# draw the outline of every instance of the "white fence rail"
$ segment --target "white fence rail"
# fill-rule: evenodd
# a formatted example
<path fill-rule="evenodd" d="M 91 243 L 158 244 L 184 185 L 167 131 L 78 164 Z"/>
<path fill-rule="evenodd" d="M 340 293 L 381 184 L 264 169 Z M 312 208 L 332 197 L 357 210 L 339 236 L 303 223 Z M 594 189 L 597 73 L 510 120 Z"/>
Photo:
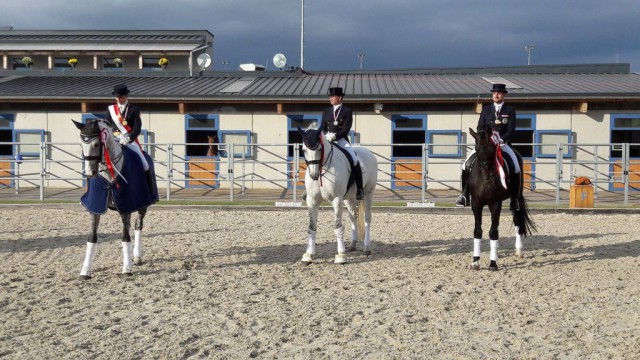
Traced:
<path fill-rule="evenodd" d="M 207 146 L 211 144 L 173 143 L 164 144 L 151 143 L 142 145 L 154 159 L 159 188 L 166 190 L 166 200 L 171 200 L 172 190 L 193 187 L 207 187 L 229 192 L 229 201 L 234 201 L 234 189 L 265 188 L 291 190 L 292 200 L 297 201 L 302 190 L 300 185 L 304 180 L 304 160 L 301 156 L 299 144 L 216 144 L 220 152 L 212 157 L 186 155 L 188 146 Z M 638 148 L 640 144 L 577 144 L 537 144 L 514 144 L 547 148 L 546 156 L 525 159 L 525 186 L 534 189 L 555 189 L 555 201 L 560 204 L 560 191 L 569 188 L 577 176 L 588 176 L 595 185 L 595 192 L 612 190 L 624 192 L 624 205 L 628 204 L 630 192 L 640 189 L 640 158 L 630 158 L 630 147 Z M 362 144 L 375 154 L 378 159 L 378 185 L 384 189 L 412 189 L 421 191 L 421 199 L 424 203 L 427 189 L 460 189 L 460 167 L 472 145 L 464 144 L 439 145 L 452 147 L 462 156 L 448 157 L 430 156 L 429 150 L 430 144 Z M 81 157 L 81 149 L 79 143 L 26 143 L 4 142 L 0 145 L 11 145 L 16 155 L 21 147 L 32 149 L 39 148 L 39 153 L 32 152 L 21 156 L 0 156 L 0 187 L 14 187 L 17 194 L 22 187 L 38 187 L 40 192 L 40 200 L 44 200 L 46 188 L 80 188 L 85 186 L 84 163 Z M 393 151 L 403 147 L 420 147 L 420 156 L 410 157 L 393 157 Z M 549 154 L 549 147 L 556 148 L 555 154 Z M 610 156 L 614 150 L 619 157 Z"/>

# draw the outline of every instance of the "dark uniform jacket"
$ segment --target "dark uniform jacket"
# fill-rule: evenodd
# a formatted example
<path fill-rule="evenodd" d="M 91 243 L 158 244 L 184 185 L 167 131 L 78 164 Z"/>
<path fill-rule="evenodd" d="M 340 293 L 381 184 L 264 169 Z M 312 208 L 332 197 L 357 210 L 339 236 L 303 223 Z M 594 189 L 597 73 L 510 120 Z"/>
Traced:
<path fill-rule="evenodd" d="M 135 141 L 139 135 L 141 131 L 142 126 L 142 122 L 139 108 L 134 105 L 128 104 L 124 111 L 121 114 L 127 123 L 131 128 L 129 135 L 130 142 Z M 109 109 L 107 109 L 105 120 L 114 131 L 120 131 L 115 123 L 119 119 L 112 119 Z"/>
<path fill-rule="evenodd" d="M 516 115 L 515 108 L 506 104 L 503 104 L 498 114 L 496 114 L 494 105 L 493 103 L 483 107 L 479 120 L 477 128 L 477 131 L 485 131 L 487 126 L 499 132 L 502 140 L 506 143 L 510 141 L 516 129 L 516 123 L 515 125 Z"/>
<path fill-rule="evenodd" d="M 324 132 L 332 132 L 336 134 L 336 140 L 343 138 L 349 141 L 349 133 L 351 129 L 353 120 L 352 110 L 342 105 L 339 110 L 337 118 L 334 118 L 333 105 L 325 109 L 322 115 L 322 127 L 321 127 Z"/>

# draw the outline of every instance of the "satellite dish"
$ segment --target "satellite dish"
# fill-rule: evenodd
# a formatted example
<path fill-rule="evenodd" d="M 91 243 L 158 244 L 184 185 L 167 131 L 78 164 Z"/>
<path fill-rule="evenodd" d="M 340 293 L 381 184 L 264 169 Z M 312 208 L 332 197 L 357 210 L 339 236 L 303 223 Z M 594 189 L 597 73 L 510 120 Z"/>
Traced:
<path fill-rule="evenodd" d="M 200 54 L 197 58 L 197 63 L 203 70 L 208 67 L 211 63 L 211 56 L 206 53 L 202 53 L 204 54 Z"/>
<path fill-rule="evenodd" d="M 274 56 L 273 61 L 274 66 L 280 69 L 284 68 L 284 67 L 286 64 L 286 58 L 284 54 L 279 53 Z"/>

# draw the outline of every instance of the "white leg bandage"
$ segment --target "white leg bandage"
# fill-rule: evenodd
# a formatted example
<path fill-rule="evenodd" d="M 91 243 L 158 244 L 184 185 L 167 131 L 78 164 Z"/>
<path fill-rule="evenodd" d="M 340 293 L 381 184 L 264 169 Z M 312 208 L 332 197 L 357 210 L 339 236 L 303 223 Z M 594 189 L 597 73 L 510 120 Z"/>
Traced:
<path fill-rule="evenodd" d="M 344 232 L 342 227 L 335 229 L 335 233 L 337 242 L 337 249 L 338 253 L 345 253 L 345 249 L 343 235 Z"/>
<path fill-rule="evenodd" d="M 366 223 L 365 221 L 364 232 L 364 244 L 365 246 L 369 246 L 371 244 L 370 231 L 370 223 Z"/>
<path fill-rule="evenodd" d="M 91 272 L 96 252 L 97 248 L 97 243 L 93 243 L 87 242 L 86 252 L 84 261 L 82 269 L 80 275 L 83 276 L 91 276 Z"/>
<path fill-rule="evenodd" d="M 490 260 L 495 261 L 497 261 L 498 257 L 498 240 L 490 240 L 490 245 L 491 249 L 490 256 Z"/>
<path fill-rule="evenodd" d="M 523 248 L 522 237 L 519 232 L 519 228 L 517 225 L 515 228 L 516 235 L 515 248 L 519 250 L 520 250 Z"/>
<path fill-rule="evenodd" d="M 316 232 L 314 231 L 309 230 L 308 233 L 307 240 L 308 238 L 308 244 L 306 252 L 313 255 L 316 251 L 315 247 L 316 237 Z"/>
<path fill-rule="evenodd" d="M 134 241 L 133 254 L 134 258 L 137 257 L 141 257 L 141 230 L 135 230 L 134 233 Z"/>
<path fill-rule="evenodd" d="M 474 238 L 474 245 L 473 256 L 476 257 L 480 257 L 481 255 L 481 239 Z"/>
<path fill-rule="evenodd" d="M 132 243 L 130 242 L 122 242 L 123 256 L 123 273 L 131 273 L 132 263 Z"/>

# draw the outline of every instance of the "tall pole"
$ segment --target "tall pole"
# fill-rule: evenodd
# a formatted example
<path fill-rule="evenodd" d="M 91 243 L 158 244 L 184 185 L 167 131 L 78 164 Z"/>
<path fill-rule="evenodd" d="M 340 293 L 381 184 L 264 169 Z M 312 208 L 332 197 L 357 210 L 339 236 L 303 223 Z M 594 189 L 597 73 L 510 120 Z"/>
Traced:
<path fill-rule="evenodd" d="M 301 5 L 302 3 L 301 10 L 301 33 L 300 58 L 300 68 L 304 70 L 304 0 L 301 0 Z"/>
<path fill-rule="evenodd" d="M 526 44 L 525 49 L 528 53 L 528 58 L 527 65 L 530 65 L 531 53 L 532 50 L 535 49 L 535 45 L 527 45 Z"/>
<path fill-rule="evenodd" d="M 359 53 L 358 56 L 360 63 L 360 70 L 362 70 L 363 66 L 363 58 L 365 57 L 365 53 Z"/>

